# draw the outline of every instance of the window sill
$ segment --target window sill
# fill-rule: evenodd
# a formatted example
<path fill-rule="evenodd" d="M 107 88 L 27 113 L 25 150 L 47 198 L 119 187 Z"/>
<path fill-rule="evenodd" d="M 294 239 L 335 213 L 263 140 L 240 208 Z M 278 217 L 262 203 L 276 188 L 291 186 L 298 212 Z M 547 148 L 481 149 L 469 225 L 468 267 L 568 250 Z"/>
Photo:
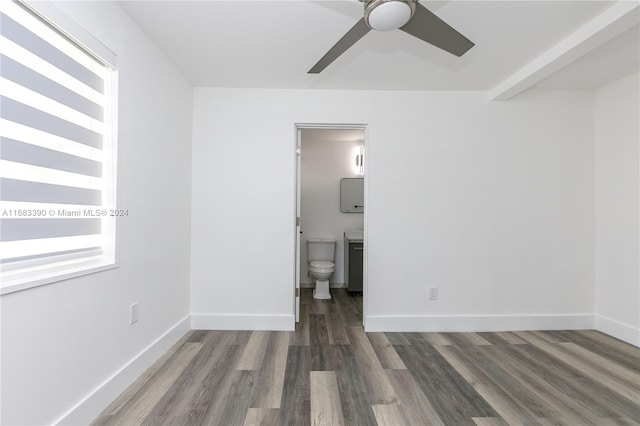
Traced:
<path fill-rule="evenodd" d="M 101 259 L 97 259 L 76 264 L 54 267 L 40 271 L 18 273 L 4 278 L 0 273 L 0 295 L 4 295 L 33 288 L 50 284 L 99 272 L 117 268 L 118 264 L 112 261 Z"/>

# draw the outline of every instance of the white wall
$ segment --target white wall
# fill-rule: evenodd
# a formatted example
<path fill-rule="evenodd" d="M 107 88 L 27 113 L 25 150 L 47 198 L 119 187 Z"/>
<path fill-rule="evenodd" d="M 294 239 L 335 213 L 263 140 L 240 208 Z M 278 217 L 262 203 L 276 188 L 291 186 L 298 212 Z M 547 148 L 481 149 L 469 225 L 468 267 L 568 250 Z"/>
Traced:
<path fill-rule="evenodd" d="M 336 270 L 329 282 L 334 286 L 340 287 L 344 285 L 344 249 L 343 234 L 346 229 L 363 229 L 364 223 L 363 213 L 341 213 L 340 208 L 340 179 L 346 178 L 363 177 L 355 171 L 355 155 L 359 147 L 363 146 L 364 130 L 361 141 L 330 139 L 340 135 L 333 132 L 314 132 L 310 135 L 303 129 L 301 152 L 301 226 L 303 233 L 301 237 L 301 283 L 314 287 L 313 280 L 308 275 L 308 265 L 306 243 L 306 238 L 332 238 L 336 240 L 335 266 Z"/>
<path fill-rule="evenodd" d="M 189 297 L 189 263 L 191 128 L 192 89 L 188 83 L 117 5 L 105 2 L 60 2 L 59 7 L 91 32 L 119 56 L 119 144 L 118 191 L 119 207 L 129 209 L 129 216 L 119 220 L 118 242 L 120 268 L 7 295 L 0 299 L 2 314 L 2 424 L 48 424 L 62 419 L 68 423 L 87 424 L 162 352 L 188 329 Z M 129 303 L 139 302 L 140 322 L 134 326 L 128 326 Z M 160 342 L 148 351 L 142 352 L 159 338 Z M 67 412 L 86 399 L 77 409 Z"/>
<path fill-rule="evenodd" d="M 366 253 L 368 260 L 368 288 L 364 289 L 367 330 L 550 328 L 593 327 L 594 303 L 593 94 L 587 91 L 531 91 L 509 102 L 488 102 L 484 92 L 409 92 L 313 91 L 195 88 L 194 107 L 191 302 L 194 328 L 231 328 L 253 325 L 263 328 L 292 327 L 294 272 L 294 123 L 368 123 L 368 215 Z M 427 288 L 438 285 L 441 300 L 428 302 Z"/>
<path fill-rule="evenodd" d="M 597 90 L 595 96 L 595 169 L 596 213 L 596 267 L 595 272 L 597 328 L 605 332 L 634 344 L 640 345 L 640 252 L 639 199 L 640 187 L 639 146 L 640 142 L 639 117 L 640 75 L 636 73 Z"/>

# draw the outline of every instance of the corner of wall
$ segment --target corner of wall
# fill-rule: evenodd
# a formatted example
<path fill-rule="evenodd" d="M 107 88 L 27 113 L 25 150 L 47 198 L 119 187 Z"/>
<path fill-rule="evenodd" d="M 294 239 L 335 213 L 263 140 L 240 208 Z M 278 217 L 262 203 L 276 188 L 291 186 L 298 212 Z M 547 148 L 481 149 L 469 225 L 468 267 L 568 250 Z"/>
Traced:
<path fill-rule="evenodd" d="M 190 315 L 187 315 L 129 361 L 119 370 L 101 384 L 56 421 L 52 424 L 69 425 L 89 424 L 108 406 L 164 354 L 182 338 L 190 329 Z"/>
<path fill-rule="evenodd" d="M 595 329 L 601 332 L 633 345 L 640 347 L 640 328 L 633 327 L 616 320 L 600 315 L 596 315 L 596 322 Z"/>
<path fill-rule="evenodd" d="M 640 111 L 640 74 L 635 73 L 598 88 L 594 93 L 594 198 L 595 212 L 594 227 L 595 231 L 594 258 L 594 306 L 597 330 L 634 345 L 640 345 L 640 144 L 640 125 L 638 118 Z"/>

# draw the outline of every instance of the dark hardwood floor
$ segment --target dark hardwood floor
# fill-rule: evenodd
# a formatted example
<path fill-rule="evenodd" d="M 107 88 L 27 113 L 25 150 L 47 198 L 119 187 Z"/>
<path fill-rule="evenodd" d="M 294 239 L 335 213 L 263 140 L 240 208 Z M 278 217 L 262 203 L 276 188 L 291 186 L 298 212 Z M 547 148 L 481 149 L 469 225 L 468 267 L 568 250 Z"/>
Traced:
<path fill-rule="evenodd" d="M 640 349 L 595 331 L 541 331 L 486 333 L 365 333 L 361 325 L 363 297 L 332 289 L 333 299 L 329 301 L 312 300 L 311 290 L 302 290 L 301 321 L 295 332 L 235 331 L 191 331 L 95 420 L 94 425 L 332 425 L 534 425 L 640 425 Z"/>

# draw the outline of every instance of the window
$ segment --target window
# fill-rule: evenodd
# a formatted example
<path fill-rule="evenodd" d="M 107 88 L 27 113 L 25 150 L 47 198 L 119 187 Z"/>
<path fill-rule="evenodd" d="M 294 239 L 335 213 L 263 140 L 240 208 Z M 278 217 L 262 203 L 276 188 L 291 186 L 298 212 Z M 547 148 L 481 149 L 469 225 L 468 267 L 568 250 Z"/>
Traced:
<path fill-rule="evenodd" d="M 115 266 L 115 250 L 116 128 L 116 84 L 115 55 L 50 4 L 1 1 L 0 6 L 0 285 L 2 294 Z"/>

